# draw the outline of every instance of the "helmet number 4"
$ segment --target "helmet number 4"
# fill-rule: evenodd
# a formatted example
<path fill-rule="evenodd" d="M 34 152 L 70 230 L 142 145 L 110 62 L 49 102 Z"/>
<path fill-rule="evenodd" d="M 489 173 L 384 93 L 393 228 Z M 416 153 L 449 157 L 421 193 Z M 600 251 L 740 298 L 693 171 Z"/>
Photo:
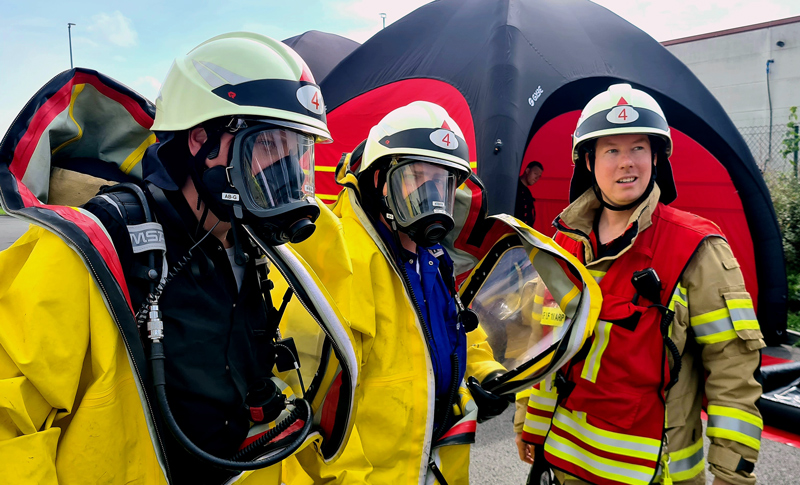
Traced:
<path fill-rule="evenodd" d="M 639 117 L 639 113 L 631 106 L 617 106 L 610 110 L 606 117 L 607 121 L 616 124 L 627 124 L 636 121 Z"/>
<path fill-rule="evenodd" d="M 315 92 L 310 102 L 314 105 L 317 110 L 319 110 L 320 104 L 319 100 L 318 99 L 318 92 Z"/>
<path fill-rule="evenodd" d="M 432 143 L 437 146 L 449 150 L 454 150 L 458 148 L 458 140 L 452 131 L 444 129 L 437 129 L 430 134 L 429 138 Z"/>

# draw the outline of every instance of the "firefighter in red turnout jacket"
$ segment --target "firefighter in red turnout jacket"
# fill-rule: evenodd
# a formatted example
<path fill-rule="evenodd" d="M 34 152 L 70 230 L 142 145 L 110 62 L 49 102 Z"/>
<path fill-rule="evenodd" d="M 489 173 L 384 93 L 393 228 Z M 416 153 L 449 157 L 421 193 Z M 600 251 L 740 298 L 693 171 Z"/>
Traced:
<path fill-rule="evenodd" d="M 739 267 L 720 229 L 710 221 L 667 206 L 677 197 L 670 164 L 672 145 L 669 127 L 660 107 L 650 95 L 620 83 L 593 98 L 583 110 L 573 137 L 574 172 L 570 189 L 570 205 L 553 221 L 558 231 L 556 241 L 584 262 L 601 287 L 604 302 L 592 340 L 556 377 L 534 386 L 527 402 L 519 400 L 515 425 L 521 459 L 533 463 L 533 484 L 549 478 L 551 466 L 562 484 L 594 483 L 604 485 L 662 483 L 705 484 L 706 458 L 717 484 L 754 485 L 754 464 L 758 456 L 762 421 L 755 404 L 762 391 L 754 376 L 764 342 Z M 711 441 L 708 456 L 704 458 L 701 417 L 703 394 L 708 400 L 707 434 Z"/>

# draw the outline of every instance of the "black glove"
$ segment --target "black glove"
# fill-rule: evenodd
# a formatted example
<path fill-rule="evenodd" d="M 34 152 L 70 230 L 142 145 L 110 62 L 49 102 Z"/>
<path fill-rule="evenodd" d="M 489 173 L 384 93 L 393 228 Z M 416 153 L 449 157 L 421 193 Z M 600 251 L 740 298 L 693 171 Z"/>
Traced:
<path fill-rule="evenodd" d="M 499 415 L 507 408 L 510 403 L 514 401 L 514 395 L 503 396 L 499 396 L 483 389 L 481 385 L 474 376 L 470 376 L 467 381 L 467 386 L 470 391 L 473 398 L 478 407 L 478 423 L 481 423 Z"/>

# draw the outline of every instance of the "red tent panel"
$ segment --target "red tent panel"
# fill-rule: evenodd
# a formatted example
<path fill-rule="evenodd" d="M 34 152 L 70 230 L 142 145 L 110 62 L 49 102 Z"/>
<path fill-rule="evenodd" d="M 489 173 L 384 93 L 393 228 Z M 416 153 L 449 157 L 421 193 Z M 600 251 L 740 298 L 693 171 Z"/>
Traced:
<path fill-rule="evenodd" d="M 710 219 L 720 226 L 741 266 L 747 288 L 757 305 L 758 289 L 753 244 L 740 198 L 725 168 L 704 148 L 690 137 L 671 127 L 674 145 L 673 154 L 670 158 L 678 192 L 678 197 L 672 206 Z M 539 129 L 527 147 L 521 169 L 535 159 L 543 164 L 544 172 L 539 182 L 531 188 L 536 201 L 536 220 L 533 228 L 547 235 L 553 235 L 552 220 L 568 205 L 569 182 L 572 174 L 571 151 L 571 136 L 581 112 L 573 111 L 561 115 L 551 120 Z"/>

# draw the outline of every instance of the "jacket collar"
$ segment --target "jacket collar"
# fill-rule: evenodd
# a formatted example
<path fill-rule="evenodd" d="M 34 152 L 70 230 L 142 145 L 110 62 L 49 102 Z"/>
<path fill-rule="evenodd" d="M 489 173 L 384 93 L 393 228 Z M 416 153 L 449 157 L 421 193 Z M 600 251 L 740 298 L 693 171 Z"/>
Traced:
<path fill-rule="evenodd" d="M 601 206 L 592 189 L 590 188 L 571 204 L 554 220 L 553 224 L 560 232 L 584 245 L 587 264 L 594 261 L 594 253 L 589 238 L 596 217 Z M 660 188 L 655 184 L 648 198 L 636 208 L 629 219 L 626 231 L 619 238 L 626 238 L 630 241 L 627 246 L 615 255 L 610 257 L 615 258 L 625 253 L 633 244 L 640 233 L 652 225 L 652 217 L 657 207 L 660 196 Z"/>

